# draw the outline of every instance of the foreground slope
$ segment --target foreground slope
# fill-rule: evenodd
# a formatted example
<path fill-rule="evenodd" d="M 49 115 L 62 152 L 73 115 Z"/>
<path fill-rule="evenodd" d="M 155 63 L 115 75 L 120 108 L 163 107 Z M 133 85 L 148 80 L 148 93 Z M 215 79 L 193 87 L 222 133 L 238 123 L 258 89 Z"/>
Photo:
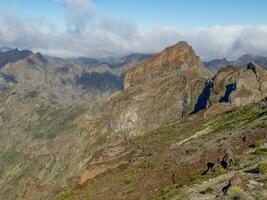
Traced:
<path fill-rule="evenodd" d="M 241 196 L 250 197 L 250 199 L 266 199 L 267 181 L 266 170 L 262 171 L 258 171 L 263 166 L 267 166 L 266 146 L 267 128 L 267 104 L 265 99 L 259 103 L 243 107 L 235 108 L 223 114 L 209 117 L 204 117 L 209 110 L 200 113 L 180 120 L 171 121 L 160 128 L 147 134 L 123 141 L 120 146 L 128 150 L 133 149 L 132 157 L 128 157 L 128 163 L 116 169 L 112 169 L 108 167 L 94 179 L 89 179 L 85 185 L 74 188 L 67 188 L 56 197 L 56 199 L 108 199 L 128 199 L 226 199 L 236 196 Z M 236 178 L 239 183 L 233 183 Z M 121 161 L 127 161 L 122 158 Z M 232 182 L 231 186 L 228 182 Z"/>

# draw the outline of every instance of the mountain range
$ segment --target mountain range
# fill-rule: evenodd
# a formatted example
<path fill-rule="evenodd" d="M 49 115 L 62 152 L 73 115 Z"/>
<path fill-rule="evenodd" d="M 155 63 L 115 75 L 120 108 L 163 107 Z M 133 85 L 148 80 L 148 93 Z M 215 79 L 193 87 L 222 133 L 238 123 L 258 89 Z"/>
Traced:
<path fill-rule="evenodd" d="M 261 66 L 266 69 L 267 69 L 267 57 L 262 56 L 258 56 L 254 55 L 246 54 L 235 60 L 220 59 L 216 59 L 208 62 L 204 62 L 204 65 L 214 73 L 215 73 L 220 69 L 223 67 L 230 65 L 239 66 L 246 66 L 248 63 L 253 62 Z"/>
<path fill-rule="evenodd" d="M 126 69 L 132 65 L 141 61 L 149 57 L 149 55 L 133 54 L 116 60 L 108 61 L 107 59 L 99 60 L 87 58 L 67 59 L 59 59 L 48 57 L 46 57 L 39 53 L 34 53 L 28 50 L 22 50 L 14 49 L 0 53 L 0 72 L 2 77 L 0 82 L 2 91 L 11 85 L 22 88 L 25 90 L 33 90 L 51 100 L 58 100 L 58 102 L 69 102 L 93 100 L 106 96 L 116 91 L 121 90 L 123 79 L 123 74 Z"/>
<path fill-rule="evenodd" d="M 203 63 L 192 47 L 186 41 L 181 41 L 153 55 L 134 54 L 120 58 L 97 59 L 85 58 L 62 59 L 45 56 L 26 50 L 11 50 L 0 53 L 0 138 L 0 199 L 10 200 L 17 199 L 82 200 L 86 199 L 107 200 L 166 199 L 170 200 L 183 199 L 266 199 L 267 175 L 267 72 L 264 68 L 264 58 L 244 56 L 236 61 L 219 60 Z"/>

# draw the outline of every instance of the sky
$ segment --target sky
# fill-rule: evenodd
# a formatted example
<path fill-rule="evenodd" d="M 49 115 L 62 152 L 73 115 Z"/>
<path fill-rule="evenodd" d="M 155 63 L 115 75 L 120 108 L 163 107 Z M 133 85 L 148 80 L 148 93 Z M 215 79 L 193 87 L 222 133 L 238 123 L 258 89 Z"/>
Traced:
<path fill-rule="evenodd" d="M 253 54 L 267 56 L 267 0 L 261 0 L 146 0 L 21 0 L 0 0 L 0 46 L 6 46 L 30 49 L 34 51 L 39 51 L 45 54 L 61 57 L 75 57 L 79 56 L 96 57 L 119 56 L 135 53 L 153 53 L 158 52 L 170 45 L 185 39 L 197 52 L 203 60 L 209 60 L 217 58 L 226 58 L 233 59 L 245 54 Z"/>

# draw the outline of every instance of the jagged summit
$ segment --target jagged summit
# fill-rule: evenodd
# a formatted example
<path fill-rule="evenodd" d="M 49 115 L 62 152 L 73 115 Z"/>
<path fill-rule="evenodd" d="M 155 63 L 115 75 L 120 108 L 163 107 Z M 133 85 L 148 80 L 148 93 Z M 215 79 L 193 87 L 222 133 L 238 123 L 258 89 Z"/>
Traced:
<path fill-rule="evenodd" d="M 167 51 L 171 49 L 175 49 L 186 48 L 190 49 L 188 48 L 192 48 L 188 43 L 187 41 L 180 41 L 175 44 L 167 47 L 163 50 L 164 51 L 162 52 Z"/>
<path fill-rule="evenodd" d="M 124 82 L 124 87 L 125 89 L 129 87 L 135 86 L 141 84 L 143 84 L 148 81 L 151 81 L 155 79 L 164 77 L 181 72 L 184 72 L 191 76 L 196 76 L 211 77 L 210 72 L 204 68 L 202 63 L 199 57 L 195 53 L 192 47 L 186 42 L 182 41 L 172 46 L 168 47 L 161 52 L 157 54 L 151 58 L 140 63 L 135 66 L 127 71 Z"/>
<path fill-rule="evenodd" d="M 0 69 L 6 65 L 8 63 L 13 63 L 17 61 L 25 58 L 33 54 L 33 52 L 28 50 L 20 50 L 16 48 L 8 51 L 2 52 L 0 52 Z"/>

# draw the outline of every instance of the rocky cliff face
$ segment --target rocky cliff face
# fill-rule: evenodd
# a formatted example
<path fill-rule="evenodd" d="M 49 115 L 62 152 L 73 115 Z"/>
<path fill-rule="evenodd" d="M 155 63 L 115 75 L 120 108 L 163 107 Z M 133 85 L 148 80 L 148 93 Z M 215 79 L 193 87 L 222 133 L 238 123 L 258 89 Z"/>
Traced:
<path fill-rule="evenodd" d="M 207 84 L 202 93 L 195 108 L 195 112 L 209 107 L 213 105 L 222 103 L 226 104 L 230 104 L 233 106 L 242 106 L 257 102 L 267 96 L 267 92 L 266 88 L 267 82 L 267 72 L 261 67 L 254 63 L 249 63 L 247 67 L 228 66 L 219 70 L 212 80 Z"/>
<path fill-rule="evenodd" d="M 254 64 L 250 63 L 247 68 L 229 67 L 224 68 L 218 72 L 214 79 L 214 86 L 212 90 L 211 97 L 211 103 L 216 103 L 229 102 L 236 106 L 240 106 L 245 105 L 256 102 L 262 99 L 266 94 L 266 71 Z"/>
<path fill-rule="evenodd" d="M 190 46 L 185 42 L 180 42 L 175 45 L 167 48 L 160 53 L 149 59 L 139 64 L 127 71 L 124 82 L 124 88 L 132 87 L 143 84 L 146 84 L 146 82 L 151 82 L 158 79 L 163 78 L 170 77 L 183 73 L 190 78 L 198 77 L 209 77 L 210 75 L 208 71 L 204 68 L 200 59 L 195 53 L 191 46 Z"/>
<path fill-rule="evenodd" d="M 123 91 L 110 97 L 104 104 L 104 112 L 109 113 L 108 122 L 109 131 L 114 132 L 125 132 L 133 134 L 143 133 L 156 128 L 168 121 L 172 119 L 186 116 L 190 114 L 199 112 L 201 110 L 220 104 L 217 108 L 216 113 L 224 112 L 226 110 L 225 106 L 242 106 L 257 102 L 266 96 L 266 71 L 255 63 L 251 63 L 246 67 L 242 67 L 230 66 L 223 68 L 212 78 L 209 71 L 203 67 L 201 60 L 196 55 L 193 49 L 185 42 L 180 42 L 175 45 L 167 48 L 160 53 L 136 65 L 127 71 L 125 75 Z"/>
<path fill-rule="evenodd" d="M 138 64 L 126 72 L 124 83 L 124 90 L 120 93 L 111 97 L 108 101 L 106 105 L 108 112 L 111 113 L 109 125 L 112 131 L 121 131 L 136 134 L 151 130 L 159 126 L 165 122 L 171 119 L 188 115 L 192 112 L 195 104 L 205 84 L 211 77 L 210 73 L 203 66 L 201 61 L 192 48 L 185 42 L 180 42 L 175 45 L 167 48 L 162 52 L 147 60 Z"/>

